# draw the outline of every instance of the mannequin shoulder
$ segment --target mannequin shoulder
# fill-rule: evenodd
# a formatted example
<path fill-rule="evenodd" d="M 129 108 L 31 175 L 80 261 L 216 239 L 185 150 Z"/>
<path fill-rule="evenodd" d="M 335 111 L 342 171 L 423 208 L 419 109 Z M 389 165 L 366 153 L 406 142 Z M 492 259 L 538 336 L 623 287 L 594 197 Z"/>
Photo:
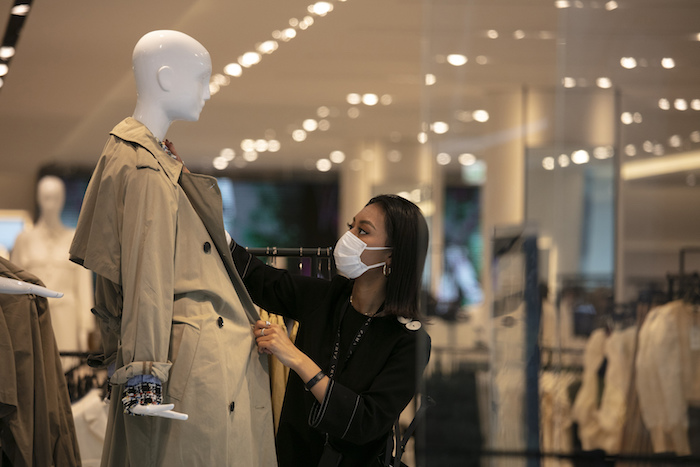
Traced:
<path fill-rule="evenodd" d="M 161 169 L 152 153 L 139 144 L 125 140 L 113 135 L 111 135 L 102 152 L 101 161 L 105 168 L 114 171 L 134 170 L 144 168 L 148 168 L 157 171 Z"/>

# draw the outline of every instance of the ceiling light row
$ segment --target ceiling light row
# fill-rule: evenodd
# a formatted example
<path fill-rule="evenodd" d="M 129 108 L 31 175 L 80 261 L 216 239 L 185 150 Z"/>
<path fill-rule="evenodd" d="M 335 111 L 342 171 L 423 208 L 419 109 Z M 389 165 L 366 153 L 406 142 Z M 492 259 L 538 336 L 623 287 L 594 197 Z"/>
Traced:
<path fill-rule="evenodd" d="M 554 6 L 559 9 L 575 8 L 580 9 L 585 8 L 586 4 L 581 0 L 554 0 Z M 604 8 L 609 11 L 616 10 L 619 6 L 616 0 L 609 0 L 604 3 Z M 592 8 L 600 8 L 600 2 L 592 1 L 587 5 Z"/>
<path fill-rule="evenodd" d="M 475 155 L 471 153 L 462 153 L 457 156 L 457 160 L 460 165 L 465 166 L 470 166 L 474 165 L 478 161 Z M 446 152 L 440 152 L 435 157 L 437 164 L 443 166 L 447 165 L 451 163 L 453 159 L 452 155 Z"/>
<path fill-rule="evenodd" d="M 589 84 L 587 78 L 576 78 L 567 76 L 567 77 L 562 78 L 561 83 L 565 88 L 588 87 Z M 611 88 L 613 84 L 611 79 L 607 77 L 598 77 L 595 81 L 595 86 L 602 89 L 607 89 Z"/>
<path fill-rule="evenodd" d="M 634 57 L 620 57 L 620 64 L 623 68 L 628 69 L 633 69 L 637 67 L 649 67 L 649 61 L 644 58 L 637 59 Z M 659 62 L 662 68 L 667 69 L 673 69 L 676 65 L 675 60 L 671 57 L 663 57 Z"/>
<path fill-rule="evenodd" d="M 556 157 L 550 156 L 544 157 L 542 160 L 542 167 L 546 170 L 554 170 L 558 166 L 562 168 L 566 168 L 572 164 L 579 165 L 585 164 L 591 162 L 591 154 L 586 149 L 578 149 L 570 153 L 572 154 L 563 153 Z M 592 150 L 594 159 L 602 160 L 611 159 L 614 155 L 614 149 L 610 146 L 598 146 Z"/>
<path fill-rule="evenodd" d="M 677 98 L 673 100 L 673 106 L 671 103 L 670 99 L 665 98 L 661 98 L 658 102 L 658 107 L 662 110 L 670 110 L 672 107 L 677 110 L 682 111 L 688 110 L 689 108 L 693 110 L 700 111 L 700 99 L 695 98 L 690 101 L 690 104 L 685 98 Z"/>
<path fill-rule="evenodd" d="M 281 42 L 289 42 L 297 36 L 298 32 L 308 29 L 315 21 L 314 17 L 324 17 L 334 9 L 334 3 L 343 2 L 347 0 L 334 0 L 330 1 L 318 1 L 312 4 L 307 7 L 307 14 L 300 20 L 296 18 L 292 18 L 288 21 L 289 26 L 285 28 L 273 31 L 271 34 L 272 39 L 268 39 L 255 45 L 254 50 L 245 52 L 237 58 L 236 62 L 232 62 L 226 65 L 223 70 L 223 74 L 214 74 L 210 83 L 210 94 L 215 95 L 224 86 L 228 85 L 230 81 L 220 79 L 222 76 L 231 77 L 240 77 L 245 69 L 249 68 L 261 62 L 264 56 L 271 54 L 279 48 Z"/>
<path fill-rule="evenodd" d="M 647 154 L 655 156 L 663 156 L 667 153 L 666 146 L 661 143 L 649 140 L 645 140 L 641 145 L 640 150 Z M 688 148 L 683 146 L 686 142 L 681 135 L 675 134 L 668 138 L 667 146 L 677 151 Z M 636 156 L 640 153 L 635 144 L 627 144 L 624 148 L 624 152 L 627 156 L 632 157 Z M 692 144 L 696 144 L 700 143 L 700 131 L 697 130 L 690 133 L 688 137 L 688 142 Z"/>

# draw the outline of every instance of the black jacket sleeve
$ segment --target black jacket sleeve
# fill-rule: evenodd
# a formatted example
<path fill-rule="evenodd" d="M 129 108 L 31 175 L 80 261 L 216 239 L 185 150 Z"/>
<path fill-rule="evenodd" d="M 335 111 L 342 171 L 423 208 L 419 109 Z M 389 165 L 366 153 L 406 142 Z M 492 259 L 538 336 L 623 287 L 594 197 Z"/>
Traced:
<path fill-rule="evenodd" d="M 332 289 L 332 281 L 298 275 L 293 275 L 288 271 L 270 266 L 248 252 L 234 241 L 232 247 L 232 254 L 236 268 L 244 283 L 254 303 L 269 312 L 281 315 L 302 322 L 307 314 L 315 310 L 328 300 L 328 295 Z"/>

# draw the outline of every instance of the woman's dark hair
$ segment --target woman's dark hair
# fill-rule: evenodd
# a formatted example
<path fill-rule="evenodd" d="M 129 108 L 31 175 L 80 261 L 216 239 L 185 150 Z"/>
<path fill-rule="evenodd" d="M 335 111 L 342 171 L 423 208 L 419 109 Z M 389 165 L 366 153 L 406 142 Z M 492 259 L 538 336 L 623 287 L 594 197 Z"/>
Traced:
<path fill-rule="evenodd" d="M 414 319 L 420 319 L 421 315 L 418 304 L 421 293 L 422 276 L 427 254 L 429 238 L 428 225 L 418 206 L 406 199 L 397 195 L 383 194 L 372 198 L 366 205 L 377 204 L 382 207 L 385 214 L 385 227 L 387 232 L 388 246 L 392 246 L 391 272 L 387 278 L 387 284 L 384 313 L 402 316 Z"/>

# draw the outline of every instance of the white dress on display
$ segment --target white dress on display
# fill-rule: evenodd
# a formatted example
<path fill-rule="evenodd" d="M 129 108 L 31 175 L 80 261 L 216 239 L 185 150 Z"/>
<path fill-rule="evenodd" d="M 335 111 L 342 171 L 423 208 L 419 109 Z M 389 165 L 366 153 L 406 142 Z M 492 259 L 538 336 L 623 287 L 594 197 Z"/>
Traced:
<path fill-rule="evenodd" d="M 11 261 L 41 279 L 47 288 L 63 293 L 63 297 L 59 299 L 48 298 L 55 336 L 59 351 L 88 351 L 88 335 L 95 327 L 91 309 L 93 305 L 92 276 L 90 272 L 69 261 L 69 249 L 75 232 L 61 223 L 60 216 L 63 206 L 65 188 L 62 180 L 53 176 L 46 176 L 39 181 L 37 194 L 40 210 L 40 218 L 34 226 L 21 232 L 16 239 L 11 255 Z M 78 362 L 74 359 L 63 358 L 64 370 L 67 370 Z"/>

